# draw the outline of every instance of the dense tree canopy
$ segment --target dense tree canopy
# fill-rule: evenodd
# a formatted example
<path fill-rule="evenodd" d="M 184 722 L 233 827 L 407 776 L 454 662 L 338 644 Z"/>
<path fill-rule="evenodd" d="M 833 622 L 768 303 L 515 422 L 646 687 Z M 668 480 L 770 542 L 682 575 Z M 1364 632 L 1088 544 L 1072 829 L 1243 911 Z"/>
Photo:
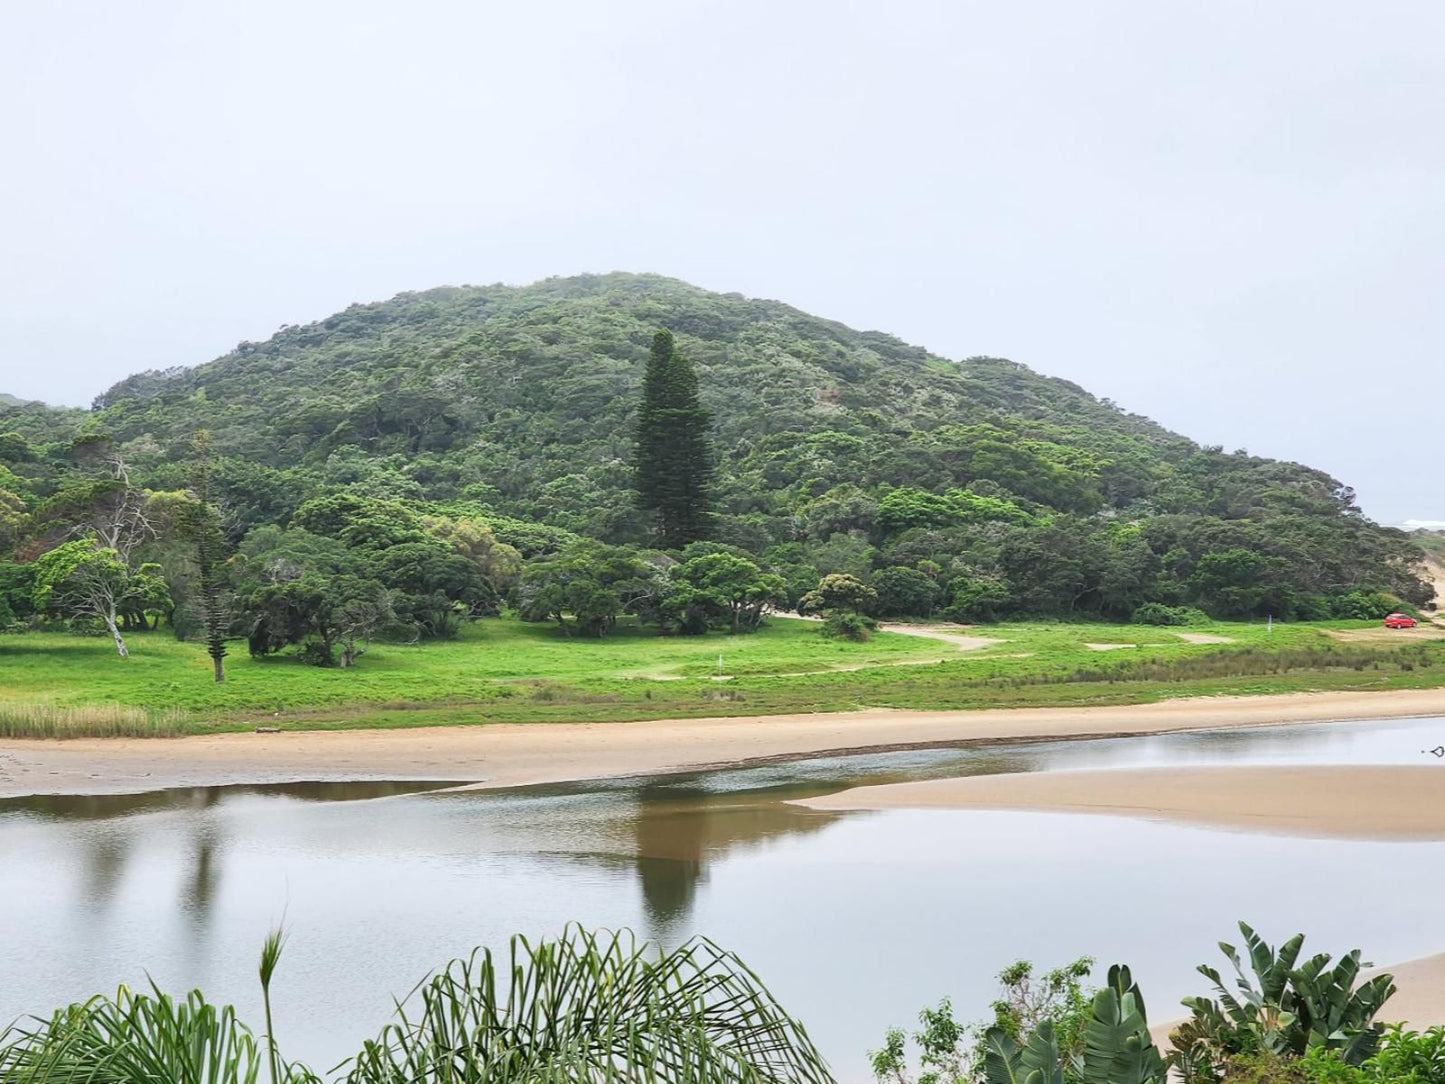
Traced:
<path fill-rule="evenodd" d="M 56 600 L 76 597 L 45 555 L 84 539 L 98 584 L 115 578 L 116 626 L 165 616 L 180 635 L 198 635 L 206 605 L 232 614 L 232 635 L 256 633 L 259 650 L 312 642 L 336 661 L 374 634 L 410 639 L 452 635 L 459 623 L 506 603 L 574 632 L 603 633 L 627 611 L 674 631 L 751 628 L 770 604 L 795 607 L 827 577 L 849 576 L 877 597 L 867 605 L 881 615 L 983 620 L 1039 614 L 1129 619 L 1146 604 L 1230 616 L 1323 617 L 1431 599 L 1412 538 L 1364 519 L 1350 490 L 1316 469 L 1196 445 L 1077 387 L 996 358 L 948 361 L 879 333 L 856 331 L 776 303 L 715 294 L 660 277 L 621 274 L 549 280 L 529 287 L 449 287 L 358 306 L 193 368 L 136 374 L 101 395 L 89 412 L 0 402 L 0 626 L 107 618 Z M 650 370 L 662 394 L 712 436 L 710 549 L 683 548 L 697 529 L 654 531 L 635 503 Z M 206 478 L 230 597 L 204 602 L 195 546 L 178 531 L 194 498 L 192 440 L 208 429 L 215 458 Z M 661 445 L 653 466 L 704 455 Z M 166 594 L 123 586 L 144 575 L 160 579 Z"/>

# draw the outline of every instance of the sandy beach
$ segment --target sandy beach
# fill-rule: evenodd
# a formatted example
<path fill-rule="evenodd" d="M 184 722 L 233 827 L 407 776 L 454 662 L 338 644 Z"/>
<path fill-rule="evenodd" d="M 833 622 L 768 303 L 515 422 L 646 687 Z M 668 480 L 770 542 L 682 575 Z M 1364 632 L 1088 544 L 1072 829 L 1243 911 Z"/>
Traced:
<path fill-rule="evenodd" d="M 980 776 L 860 787 L 800 803 L 817 809 L 998 809 L 1119 815 L 1221 827 L 1325 837 L 1384 840 L 1445 840 L 1445 765 L 1425 764 L 1418 766 L 1271 766 L 1122 769 Z"/>
<path fill-rule="evenodd" d="M 449 780 L 498 787 L 675 771 L 758 760 L 837 752 L 948 744 L 1146 734 L 1191 729 L 1394 718 L 1445 716 L 1445 690 L 1315 693 L 1268 697 L 1213 697 L 1132 706 L 924 712 L 877 710 L 837 713 L 591 724 L 576 723 L 234 734 L 168 739 L 0 740 L 0 797 L 32 794 L 125 793 L 172 787 L 307 780 Z"/>

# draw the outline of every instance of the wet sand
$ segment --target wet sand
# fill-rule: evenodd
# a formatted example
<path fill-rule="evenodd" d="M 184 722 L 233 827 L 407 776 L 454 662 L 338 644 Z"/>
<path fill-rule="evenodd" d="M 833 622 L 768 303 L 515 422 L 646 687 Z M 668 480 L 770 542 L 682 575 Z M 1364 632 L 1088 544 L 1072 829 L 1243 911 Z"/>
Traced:
<path fill-rule="evenodd" d="M 920 808 L 1019 810 L 1120 815 L 1201 825 L 1323 837 L 1381 840 L 1445 840 L 1445 763 L 1414 766 L 1272 766 L 1157 768 L 1067 771 L 968 777 L 860 787 L 802 802 L 811 808 L 832 810 Z"/>
<path fill-rule="evenodd" d="M 184 786 L 327 780 L 469 780 L 497 787 L 688 770 L 774 758 L 950 744 L 1134 735 L 1193 729 L 1394 718 L 1445 716 L 1445 689 L 1358 693 L 1315 693 L 1268 697 L 1211 697 L 1129 706 L 923 712 L 874 709 L 854 712 L 616 723 L 570 723 L 232 734 L 171 739 L 0 740 L 0 797 L 39 794 L 123 793 Z"/>

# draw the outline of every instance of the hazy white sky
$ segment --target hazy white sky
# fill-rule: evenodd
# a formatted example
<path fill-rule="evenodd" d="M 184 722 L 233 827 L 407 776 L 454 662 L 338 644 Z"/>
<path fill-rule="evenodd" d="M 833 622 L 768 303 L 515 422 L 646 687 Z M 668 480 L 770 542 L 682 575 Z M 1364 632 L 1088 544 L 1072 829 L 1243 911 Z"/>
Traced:
<path fill-rule="evenodd" d="M 1367 511 L 1384 521 L 1445 518 L 1439 413 L 1444 398 L 1445 152 L 1445 6 L 1433 1 L 1233 0 L 1014 3 L 815 0 L 548 0 L 502 4 L 478 0 L 45 0 L 0 5 L 0 391 L 79 405 L 135 369 L 195 363 L 349 304 L 445 283 L 524 282 L 554 274 L 621 269 L 669 273 L 711 288 L 776 298 L 859 327 L 883 329 L 952 357 L 994 353 L 1070 379 L 1202 441 L 1316 464 L 1358 488 Z"/>

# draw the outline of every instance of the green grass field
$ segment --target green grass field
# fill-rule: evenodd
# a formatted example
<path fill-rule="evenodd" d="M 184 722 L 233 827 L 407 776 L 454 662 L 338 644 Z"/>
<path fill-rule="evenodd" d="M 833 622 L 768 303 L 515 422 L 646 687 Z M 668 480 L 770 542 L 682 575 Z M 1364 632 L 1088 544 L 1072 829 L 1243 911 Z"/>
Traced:
<path fill-rule="evenodd" d="M 457 723 L 610 720 L 842 710 L 864 707 L 933 708 L 1136 702 L 1186 695 L 1445 685 L 1445 641 L 1430 639 L 1435 630 L 1344 643 L 1332 632 L 1374 629 L 1365 625 L 1220 624 L 1179 630 L 1117 625 L 1038 623 L 979 627 L 968 634 L 998 641 L 966 652 L 947 642 L 883 631 L 862 645 L 824 637 L 815 623 L 776 617 L 757 635 L 665 639 L 626 623 L 602 640 L 564 638 L 551 626 L 495 618 L 467 627 L 456 641 L 410 646 L 376 645 L 352 669 L 319 669 L 286 657 L 252 660 L 238 641 L 227 661 L 227 682 L 216 685 L 201 644 L 179 643 L 164 631 L 130 637 L 131 659 L 120 660 L 106 639 L 36 632 L 0 637 L 0 735 L 165 734 L 243 729 L 262 723 L 296 727 L 362 727 Z M 1185 634 L 1224 642 L 1190 643 Z"/>

